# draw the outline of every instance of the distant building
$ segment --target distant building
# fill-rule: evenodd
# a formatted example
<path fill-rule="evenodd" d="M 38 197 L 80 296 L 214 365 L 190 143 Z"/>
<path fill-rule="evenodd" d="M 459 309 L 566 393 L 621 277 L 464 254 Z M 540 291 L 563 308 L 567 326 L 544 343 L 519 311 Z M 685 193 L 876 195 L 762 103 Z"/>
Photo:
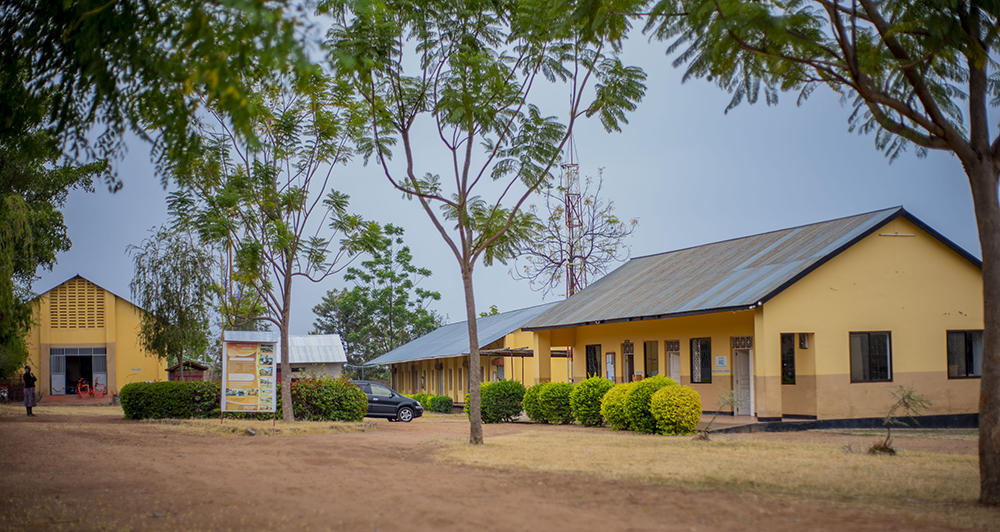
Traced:
<path fill-rule="evenodd" d="M 291 367 L 292 379 L 303 378 L 307 376 L 340 378 L 343 373 L 343 368 L 347 361 L 345 350 L 340 336 L 335 334 L 315 335 L 289 336 L 289 362 Z M 276 332 L 250 331 L 225 331 L 224 336 L 227 341 L 240 342 L 254 342 L 275 343 L 275 353 L 280 378 L 280 360 L 281 354 L 280 335 Z"/>
<path fill-rule="evenodd" d="M 633 259 L 585 289 L 522 325 L 522 329 L 533 334 L 535 381 L 562 380 L 562 375 L 548 373 L 551 345 L 570 346 L 577 355 L 570 379 L 576 383 L 591 375 L 606 376 L 619 383 L 663 374 L 699 392 L 704 410 L 715 410 L 719 393 L 734 392 L 742 401 L 735 413 L 769 421 L 785 418 L 830 419 L 878 417 L 891 405 L 890 387 L 912 384 L 935 403 L 926 415 L 977 413 L 982 359 L 983 293 L 981 261 L 902 209 L 896 208 Z"/>
<path fill-rule="evenodd" d="M 404 394 L 429 393 L 450 396 L 457 403 L 464 403 L 470 376 L 468 366 L 469 340 L 467 321 L 445 325 L 373 360 L 369 364 L 386 364 L 390 366 L 391 386 Z M 535 382 L 536 368 L 532 358 L 532 334 L 521 331 L 521 326 L 558 304 L 550 303 L 479 318 L 476 320 L 480 347 L 480 381 L 515 380 L 530 386 Z M 555 380 L 565 380 L 568 373 L 569 360 L 565 351 L 549 349 L 549 366 L 544 372 Z"/>
<path fill-rule="evenodd" d="M 78 275 L 39 295 L 32 304 L 34 324 L 28 335 L 29 362 L 38 378 L 37 389 L 43 396 L 74 395 L 78 383 L 82 381 L 90 385 L 100 384 L 107 387 L 108 394 L 116 394 L 126 384 L 133 382 L 167 380 L 166 363 L 141 349 L 138 334 L 142 310 L 127 300 Z"/>

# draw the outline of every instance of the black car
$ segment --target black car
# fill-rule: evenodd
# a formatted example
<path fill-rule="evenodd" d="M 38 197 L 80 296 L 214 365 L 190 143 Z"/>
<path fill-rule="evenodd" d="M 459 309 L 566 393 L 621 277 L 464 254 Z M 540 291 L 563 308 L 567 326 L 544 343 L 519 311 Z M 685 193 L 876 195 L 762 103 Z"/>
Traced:
<path fill-rule="evenodd" d="M 359 387 L 368 396 L 368 408 L 366 417 L 378 417 L 387 418 L 391 421 L 410 422 L 413 418 L 422 416 L 423 408 L 419 402 L 396 392 L 387 386 L 376 382 L 355 380 L 351 382 Z"/>

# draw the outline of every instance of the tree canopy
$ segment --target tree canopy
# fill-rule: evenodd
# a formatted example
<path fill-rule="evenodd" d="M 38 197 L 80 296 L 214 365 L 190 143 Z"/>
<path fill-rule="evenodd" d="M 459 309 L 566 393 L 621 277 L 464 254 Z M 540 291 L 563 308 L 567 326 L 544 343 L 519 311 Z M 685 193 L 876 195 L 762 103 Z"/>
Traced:
<path fill-rule="evenodd" d="M 320 11 L 332 14 L 336 21 L 329 33 L 329 54 L 339 74 L 350 78 L 367 106 L 371 153 L 395 188 L 418 202 L 459 263 L 465 293 L 469 336 L 469 373 L 479 374 L 479 348 L 472 274 L 477 263 L 505 262 L 535 225 L 534 217 L 520 210 L 528 197 L 552 178 L 551 170 L 580 117 L 597 115 L 607 131 L 618 131 L 645 92 L 643 71 L 624 65 L 613 53 L 616 41 L 586 41 L 569 25 L 568 12 L 551 0 L 505 0 L 497 2 L 470 0 L 429 0 L 418 4 L 394 0 L 328 0 L 320 3 Z M 560 86 L 569 93 L 569 106 L 560 110 L 563 120 L 532 102 L 537 88 L 546 85 Z M 479 381 L 473 378 L 470 384 L 470 443 L 482 443 Z M 392 164 L 392 148 L 401 143 L 403 164 Z M 424 144 L 415 142 L 434 139 L 440 155 L 436 156 Z"/>
<path fill-rule="evenodd" d="M 4 3 L 0 10 L 0 111 L 0 145 L 17 145 L 25 132 L 40 126 L 61 141 L 78 160 L 115 158 L 123 153 L 126 132 L 151 142 L 161 170 L 172 164 L 186 165 L 198 151 L 197 114 L 207 104 L 229 116 L 236 130 L 252 138 L 245 74 L 250 71 L 279 72 L 293 68 L 302 72 L 312 68 L 304 53 L 303 6 L 282 0 L 234 0 L 223 2 L 203 2 L 195 0 L 78 0 L 66 1 L 30 0 Z M 114 189 L 122 184 L 116 179 L 108 179 Z"/>
<path fill-rule="evenodd" d="M 411 250 L 403 242 L 404 229 L 387 223 L 383 228 L 383 237 L 378 240 L 368 259 L 355 266 L 348 266 L 344 279 L 356 285 L 350 290 L 337 290 L 328 292 L 322 303 L 313 308 L 318 317 L 314 325 L 316 332 L 339 334 L 346 344 L 348 361 L 352 365 L 359 366 L 438 328 L 441 323 L 440 317 L 426 308 L 430 302 L 440 300 L 440 294 L 418 286 L 422 280 L 432 275 L 430 269 L 413 266 Z"/>
<path fill-rule="evenodd" d="M 99 179 L 107 173 L 107 164 L 101 160 L 87 165 L 57 164 L 60 157 L 57 143 L 46 132 L 36 131 L 24 135 L 16 147 L 0 143 L 0 376 L 6 376 L 23 366 L 28 354 L 23 338 L 32 324 L 30 301 L 34 296 L 31 289 L 38 268 L 51 269 L 55 264 L 57 254 L 69 249 L 71 245 L 61 210 L 71 189 L 92 190 L 94 178 Z"/>
<path fill-rule="evenodd" d="M 261 140 L 255 143 L 228 126 L 224 113 L 216 111 L 214 125 L 205 125 L 201 132 L 208 150 L 186 171 L 173 173 L 182 189 L 171 197 L 170 210 L 179 221 L 197 228 L 201 239 L 225 250 L 230 284 L 246 287 L 253 293 L 242 307 L 228 306 L 227 312 L 243 309 L 254 311 L 254 316 L 237 316 L 235 320 L 266 320 L 277 327 L 282 339 L 281 374 L 291 375 L 288 357 L 288 333 L 291 314 L 293 281 L 297 279 L 318 282 L 343 270 L 354 256 L 369 248 L 381 229 L 349 211 L 349 196 L 334 189 L 337 168 L 352 159 L 361 132 L 358 106 L 347 83 L 322 75 L 304 78 L 258 79 L 250 96 L 254 137 Z M 290 379 L 283 379 L 281 394 L 286 404 L 291 402 Z M 284 409 L 285 421 L 294 421 L 292 409 Z"/>

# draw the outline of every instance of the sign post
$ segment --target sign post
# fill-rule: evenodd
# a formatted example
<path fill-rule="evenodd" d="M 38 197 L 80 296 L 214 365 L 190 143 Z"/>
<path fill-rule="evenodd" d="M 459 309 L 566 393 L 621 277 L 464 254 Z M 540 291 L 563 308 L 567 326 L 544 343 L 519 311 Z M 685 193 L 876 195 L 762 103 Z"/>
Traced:
<path fill-rule="evenodd" d="M 277 370 L 276 355 L 278 340 L 273 333 L 253 331 L 225 331 L 224 336 L 222 360 L 221 412 L 267 412 L 276 413 L 276 384 Z"/>

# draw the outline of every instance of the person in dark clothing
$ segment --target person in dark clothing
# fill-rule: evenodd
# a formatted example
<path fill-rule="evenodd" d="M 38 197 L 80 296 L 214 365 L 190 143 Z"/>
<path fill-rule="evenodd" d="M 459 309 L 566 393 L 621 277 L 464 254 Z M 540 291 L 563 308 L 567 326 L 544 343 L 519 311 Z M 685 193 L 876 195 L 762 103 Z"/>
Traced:
<path fill-rule="evenodd" d="M 27 416 L 31 417 L 35 417 L 31 409 L 37 405 L 35 390 L 35 384 L 37 379 L 31 372 L 30 366 L 25 366 L 23 378 L 24 386 L 24 402 L 27 412 Z"/>

